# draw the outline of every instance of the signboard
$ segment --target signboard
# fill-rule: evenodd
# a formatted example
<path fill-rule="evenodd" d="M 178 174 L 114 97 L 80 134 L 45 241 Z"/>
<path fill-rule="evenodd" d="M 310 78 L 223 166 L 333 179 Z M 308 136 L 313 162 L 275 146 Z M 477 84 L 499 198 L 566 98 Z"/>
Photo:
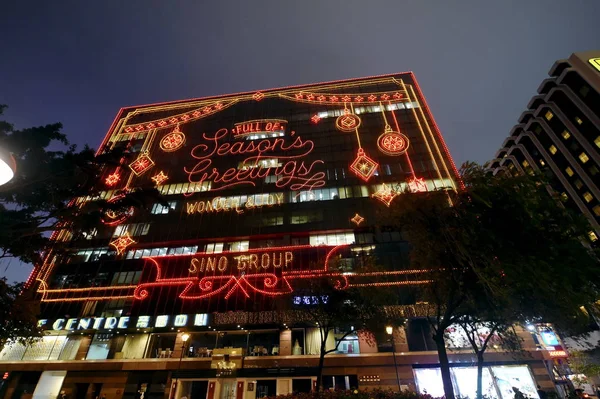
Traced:
<path fill-rule="evenodd" d="M 143 316 L 133 317 L 126 316 L 118 317 L 105 317 L 71 318 L 59 318 L 54 320 L 42 319 L 38 320 L 38 327 L 45 329 L 58 331 L 62 330 L 69 331 L 87 330 L 91 329 L 96 330 L 118 330 L 132 328 L 156 328 L 179 327 L 195 327 L 208 325 L 208 314 L 196 314 L 190 315 L 184 314 L 174 315 Z"/>

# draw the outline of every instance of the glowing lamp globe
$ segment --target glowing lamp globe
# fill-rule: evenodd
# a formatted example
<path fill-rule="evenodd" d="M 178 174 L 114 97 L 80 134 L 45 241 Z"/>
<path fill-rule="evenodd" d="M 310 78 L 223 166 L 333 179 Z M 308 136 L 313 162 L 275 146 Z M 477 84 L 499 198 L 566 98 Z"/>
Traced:
<path fill-rule="evenodd" d="M 392 335 L 393 331 L 393 327 L 391 326 L 386 326 L 386 332 L 388 335 Z"/>
<path fill-rule="evenodd" d="M 13 178 L 16 171 L 16 163 L 14 159 L 10 153 L 0 148 L 0 186 L 8 182 Z"/>

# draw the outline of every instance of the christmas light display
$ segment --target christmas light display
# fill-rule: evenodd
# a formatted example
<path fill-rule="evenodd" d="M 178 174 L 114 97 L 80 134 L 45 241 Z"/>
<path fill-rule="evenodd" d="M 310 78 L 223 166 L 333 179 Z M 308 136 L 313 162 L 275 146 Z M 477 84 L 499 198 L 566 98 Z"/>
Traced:
<path fill-rule="evenodd" d="M 259 133 L 267 133 L 280 132 L 285 131 L 288 122 L 286 120 L 278 119 L 260 119 L 258 120 L 254 120 L 242 122 L 235 123 L 233 128 L 231 130 L 232 134 L 237 138 Z"/>
<path fill-rule="evenodd" d="M 372 177 L 376 170 L 379 165 L 365 154 L 363 149 L 359 148 L 357 155 L 355 159 L 350 166 L 350 170 L 363 180 L 368 181 Z"/>
<path fill-rule="evenodd" d="M 413 178 L 407 182 L 409 189 L 413 192 L 427 192 L 428 190 L 427 185 L 424 179 L 420 178 Z"/>
<path fill-rule="evenodd" d="M 148 170 L 153 166 L 154 166 L 154 162 L 147 153 L 142 153 L 136 160 L 129 165 L 130 169 L 134 172 L 135 175 L 140 176 Z"/>
<path fill-rule="evenodd" d="M 109 210 L 105 212 L 101 219 L 104 224 L 111 226 L 119 225 L 126 221 L 128 218 L 134 214 L 134 208 L 130 207 L 129 209 L 116 211 L 114 210 Z M 124 193 L 111 198 L 106 202 L 110 203 L 114 203 L 124 198 L 125 197 Z"/>
<path fill-rule="evenodd" d="M 311 117 L 311 121 L 315 124 L 317 124 L 322 118 L 317 114 L 316 114 Z"/>
<path fill-rule="evenodd" d="M 361 122 L 360 118 L 356 115 L 351 113 L 347 110 L 345 110 L 344 114 L 339 116 L 336 120 L 336 128 L 341 131 L 346 132 L 350 132 L 354 131 L 360 126 Z"/>
<path fill-rule="evenodd" d="M 256 101 L 260 101 L 266 96 L 261 92 L 257 92 L 251 97 Z"/>
<path fill-rule="evenodd" d="M 393 131 L 389 129 L 379 136 L 377 143 L 379 150 L 386 155 L 393 156 L 397 156 L 403 154 L 408 149 L 409 143 L 408 138 L 404 135 L 398 132 Z"/>
<path fill-rule="evenodd" d="M 116 171 L 113 173 L 108 175 L 105 180 L 105 184 L 108 186 L 113 186 L 117 184 L 119 182 L 120 178 L 120 174 Z"/>
<path fill-rule="evenodd" d="M 151 178 L 157 186 L 162 184 L 163 183 L 167 180 L 168 180 L 168 176 L 162 171 L 161 170 L 158 174 L 152 177 Z"/>
<path fill-rule="evenodd" d="M 390 186 L 383 183 L 382 186 L 371 196 L 379 200 L 387 206 L 389 207 L 394 198 L 400 194 Z"/>
<path fill-rule="evenodd" d="M 170 133 L 164 136 L 162 140 L 160 141 L 159 146 L 163 151 L 168 152 L 172 152 L 177 150 L 183 146 L 185 142 L 185 136 L 180 130 L 178 124 L 174 130 Z"/>
<path fill-rule="evenodd" d="M 114 247 L 117 252 L 117 255 L 121 255 L 127 248 L 128 247 L 133 244 L 137 242 L 131 238 L 128 232 L 126 232 L 124 236 L 119 237 L 108 244 L 113 247 Z"/>
<path fill-rule="evenodd" d="M 359 226 L 365 219 L 357 213 L 350 219 L 356 226 Z"/>
<path fill-rule="evenodd" d="M 404 93 L 400 91 L 395 91 L 371 93 L 363 93 L 347 94 L 342 96 L 334 94 L 311 92 L 303 92 L 289 93 L 285 93 L 279 94 L 279 96 L 293 101 L 309 103 L 330 104 L 332 105 L 337 104 L 341 101 L 345 103 L 376 103 L 380 101 L 392 101 L 397 102 L 402 101 L 406 101 L 406 97 Z"/>

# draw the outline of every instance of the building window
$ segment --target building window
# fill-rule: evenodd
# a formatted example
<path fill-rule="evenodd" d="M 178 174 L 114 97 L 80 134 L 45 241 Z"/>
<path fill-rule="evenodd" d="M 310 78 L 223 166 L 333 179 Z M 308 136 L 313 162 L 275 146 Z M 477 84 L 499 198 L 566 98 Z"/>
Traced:
<path fill-rule="evenodd" d="M 553 117 L 554 116 L 552 112 L 551 111 L 547 111 L 545 115 L 546 120 L 550 121 Z"/>
<path fill-rule="evenodd" d="M 534 131 L 536 134 L 540 134 L 542 131 L 542 130 L 541 126 L 537 125 L 534 129 Z"/>
<path fill-rule="evenodd" d="M 545 161 L 543 159 L 539 159 L 539 163 L 541 166 L 545 166 Z"/>
<path fill-rule="evenodd" d="M 349 232 L 347 233 L 338 233 L 328 234 L 310 235 L 310 245 L 314 246 L 325 245 L 331 245 L 329 246 L 338 245 L 347 245 L 355 242 L 354 232 Z"/>
<path fill-rule="evenodd" d="M 233 242 L 225 243 L 224 248 L 225 251 L 238 252 L 244 252 L 248 251 L 249 247 L 249 241 L 235 241 L 237 242 Z"/>
<path fill-rule="evenodd" d="M 575 180 L 574 185 L 575 185 L 577 189 L 581 189 L 583 186 L 583 184 L 581 180 L 580 179 L 576 179 L 578 180 Z"/>
<path fill-rule="evenodd" d="M 169 201 L 167 206 L 162 205 L 164 204 L 159 203 L 155 203 L 152 208 L 151 211 L 152 214 L 168 214 L 170 210 L 174 210 L 176 206 L 176 201 Z"/>
<path fill-rule="evenodd" d="M 600 148 L 600 136 L 598 136 L 594 141 L 594 142 L 596 145 L 596 146 Z"/>
<path fill-rule="evenodd" d="M 271 215 L 267 216 L 262 217 L 262 225 L 265 226 L 270 226 L 283 225 L 283 215 Z"/>
<path fill-rule="evenodd" d="M 131 236 L 140 236 L 147 235 L 149 230 L 150 224 L 146 223 L 138 223 L 134 224 L 126 224 L 117 226 L 113 235 L 114 237 L 118 237 L 123 236 L 127 233 Z"/>
<path fill-rule="evenodd" d="M 301 224 L 319 222 L 323 220 L 323 212 L 319 210 L 315 211 L 309 212 L 294 212 L 291 217 L 290 224 Z"/>
<path fill-rule="evenodd" d="M 589 159 L 588 155 L 584 152 L 583 152 L 579 155 L 579 159 L 580 159 L 582 163 L 585 163 L 590 160 Z"/>
<path fill-rule="evenodd" d="M 564 192 L 563 191 L 560 195 L 560 197 L 561 201 L 565 202 L 569 199 L 568 195 Z"/>
<path fill-rule="evenodd" d="M 594 165 L 592 165 L 589 169 L 590 174 L 593 176 L 597 175 L 599 173 L 599 169 Z"/>
<path fill-rule="evenodd" d="M 205 250 L 206 253 L 219 253 L 223 252 L 223 249 L 224 243 L 210 243 L 212 244 L 207 244 Z"/>
<path fill-rule="evenodd" d="M 577 124 L 582 125 L 583 123 L 582 119 L 578 117 L 575 117 L 575 120 Z"/>
<path fill-rule="evenodd" d="M 592 242 L 594 242 L 598 240 L 598 238 L 594 231 L 590 231 L 588 234 L 589 238 Z"/>
<path fill-rule="evenodd" d="M 131 271 L 127 272 L 119 272 L 115 273 L 112 280 L 111 285 L 127 285 L 136 284 L 139 282 L 142 272 L 143 271 Z"/>
<path fill-rule="evenodd" d="M 574 171 L 571 169 L 573 168 L 567 167 L 565 170 L 568 175 L 569 177 L 570 175 L 570 177 L 574 175 Z"/>
<path fill-rule="evenodd" d="M 561 135 L 562 135 L 563 139 L 567 140 L 571 136 L 570 132 L 569 132 L 566 130 L 564 130 Z"/>
<path fill-rule="evenodd" d="M 589 203 L 590 202 L 593 200 L 593 197 L 591 193 L 587 192 L 586 191 L 583 195 L 583 197 L 585 200 L 585 201 Z"/>
<path fill-rule="evenodd" d="M 522 162 L 522 166 L 525 168 L 529 167 L 529 164 L 527 160 L 525 160 Z"/>
<path fill-rule="evenodd" d="M 592 209 L 594 213 L 596 216 L 600 216 L 600 205 L 597 205 L 592 208 Z"/>
<path fill-rule="evenodd" d="M 557 153 L 557 148 L 553 145 L 552 144 L 549 148 L 550 153 L 554 155 L 555 154 Z"/>

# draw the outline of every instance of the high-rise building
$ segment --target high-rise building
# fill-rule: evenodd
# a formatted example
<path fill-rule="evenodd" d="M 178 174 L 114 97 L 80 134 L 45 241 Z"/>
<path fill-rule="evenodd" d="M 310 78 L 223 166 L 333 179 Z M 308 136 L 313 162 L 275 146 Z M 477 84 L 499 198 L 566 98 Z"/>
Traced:
<path fill-rule="evenodd" d="M 569 59 L 557 61 L 550 70 L 548 78 L 542 81 L 538 89 L 538 94 L 532 98 L 516 124 L 489 166 L 497 173 L 500 169 L 516 173 L 544 173 L 549 179 L 550 186 L 561 198 L 566 205 L 578 210 L 588 218 L 593 229 L 590 233 L 590 240 L 597 241 L 600 230 L 600 50 L 572 54 Z"/>
<path fill-rule="evenodd" d="M 69 250 L 49 254 L 27 282 L 36 286 L 43 305 L 41 324 L 48 334 L 29 348 L 12 342 L 0 351 L 0 368 L 6 378 L 1 390 L 3 398 L 19 398 L 27 391 L 37 397 L 57 397 L 62 390 L 68 398 L 253 398 L 296 391 L 308 391 L 314 386 L 320 342 L 318 325 L 289 321 L 271 306 L 275 298 L 303 307 L 314 304 L 312 293 L 298 290 L 299 280 L 338 279 L 340 289 L 356 286 L 377 288 L 379 284 L 407 287 L 429 283 L 407 264 L 406 245 L 398 231 L 377 227 L 376 216 L 398 196 L 438 189 L 459 190 L 457 171 L 412 72 L 125 108 L 118 113 L 98 151 L 99 155 L 120 148 L 125 154 L 120 164 L 106 165 L 98 193 L 72 201 L 74 206 L 101 199 L 116 202 L 125 191 L 152 185 L 165 197 L 148 208 L 106 212 L 102 223 L 84 234 L 64 229 L 51 237 Z M 373 332 L 376 343 L 341 326 L 326 344 L 337 351 L 325 359 L 324 386 L 342 388 L 385 386 L 426 390 L 434 396 L 443 396 L 435 348 L 427 320 L 414 313 L 406 327 L 392 329 L 394 341 L 383 331 Z M 536 397 L 535 381 L 548 389 L 553 386 L 544 362 L 552 356 L 564 356 L 555 335 L 545 326 L 533 333 L 520 331 L 532 356 L 516 361 L 512 355 L 492 352 L 485 376 L 487 395 L 512 399 L 512 386 L 519 386 L 526 395 Z M 473 359 L 457 329 L 452 360 L 455 381 L 463 396 L 473 393 Z M 376 254 L 385 272 L 353 272 L 357 254 Z"/>

